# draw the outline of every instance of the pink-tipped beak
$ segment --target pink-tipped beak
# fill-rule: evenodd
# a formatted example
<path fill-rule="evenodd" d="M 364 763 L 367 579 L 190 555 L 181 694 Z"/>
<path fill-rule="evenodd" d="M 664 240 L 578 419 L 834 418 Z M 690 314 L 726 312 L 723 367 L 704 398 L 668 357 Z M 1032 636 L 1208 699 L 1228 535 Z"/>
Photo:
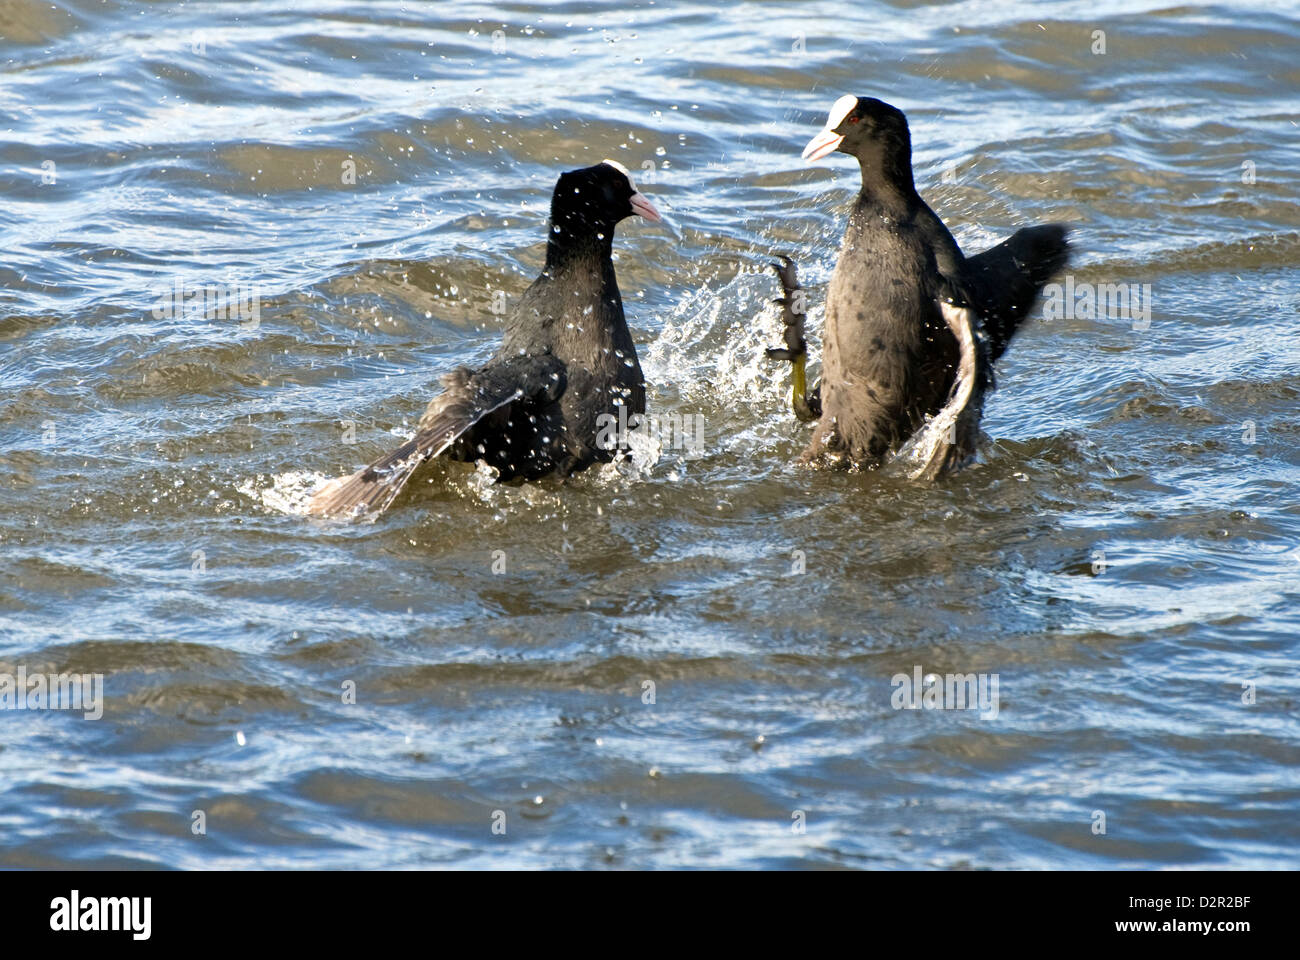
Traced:
<path fill-rule="evenodd" d="M 630 203 L 634 213 L 652 222 L 662 222 L 662 216 L 650 200 L 639 192 L 634 192 L 630 199 Z"/>
<path fill-rule="evenodd" d="M 844 137 L 828 129 L 824 129 L 807 144 L 802 154 L 803 159 L 810 162 L 821 159 L 837 149 Z"/>

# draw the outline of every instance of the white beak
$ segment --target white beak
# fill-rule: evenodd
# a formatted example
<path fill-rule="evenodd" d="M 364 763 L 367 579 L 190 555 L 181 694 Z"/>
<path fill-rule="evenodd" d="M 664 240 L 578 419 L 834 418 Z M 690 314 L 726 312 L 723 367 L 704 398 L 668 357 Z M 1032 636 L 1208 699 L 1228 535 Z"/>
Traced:
<path fill-rule="evenodd" d="M 809 142 L 803 151 L 802 156 L 805 160 L 810 162 L 818 160 L 828 155 L 836 150 L 844 139 L 843 135 L 836 134 L 833 130 L 827 128 L 822 131 Z"/>
<path fill-rule="evenodd" d="M 652 222 L 660 222 L 664 219 L 651 201 L 639 192 L 634 192 L 629 200 L 634 213 Z"/>

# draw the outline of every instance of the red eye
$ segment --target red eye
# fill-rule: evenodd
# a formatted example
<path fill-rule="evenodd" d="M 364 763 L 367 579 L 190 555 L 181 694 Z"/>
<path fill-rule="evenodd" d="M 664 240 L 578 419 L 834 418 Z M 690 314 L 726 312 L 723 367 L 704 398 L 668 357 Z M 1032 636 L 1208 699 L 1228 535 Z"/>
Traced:
<path fill-rule="evenodd" d="M 860 118 L 855 115 L 849 117 L 849 123 L 854 124 L 858 123 Z"/>

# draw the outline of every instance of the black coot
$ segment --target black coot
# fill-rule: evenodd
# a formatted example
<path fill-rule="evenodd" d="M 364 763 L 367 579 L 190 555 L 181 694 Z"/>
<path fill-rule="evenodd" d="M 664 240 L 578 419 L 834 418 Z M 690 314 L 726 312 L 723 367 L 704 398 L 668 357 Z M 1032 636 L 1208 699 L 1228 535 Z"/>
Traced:
<path fill-rule="evenodd" d="M 786 347 L 768 352 L 795 365 L 794 407 L 801 420 L 818 420 L 815 435 L 800 460 L 846 466 L 877 466 L 911 440 L 907 453 L 912 476 L 934 478 L 957 467 L 974 455 L 984 392 L 993 385 L 992 369 L 1046 282 L 1068 262 L 1067 228 L 1058 224 L 1021 229 L 1003 243 L 975 257 L 966 258 L 943 223 L 918 195 L 913 181 L 909 127 L 902 111 L 877 99 L 844 96 L 833 105 L 825 128 L 807 146 L 802 156 L 811 161 L 837 151 L 853 155 L 860 164 L 863 185 L 851 211 L 825 305 L 822 377 L 818 392 L 803 394 L 803 314 L 794 265 L 788 260 L 777 268 L 785 290 Z"/>
<path fill-rule="evenodd" d="M 430 403 L 413 438 L 352 475 L 329 481 L 314 494 L 307 512 L 334 518 L 380 513 L 390 505 L 419 465 L 430 457 L 442 455 L 458 461 L 484 461 L 499 471 L 499 480 L 534 479 L 554 472 L 562 477 L 614 456 L 607 443 L 596 442 L 608 423 L 600 415 L 617 416 L 620 406 L 628 407 L 628 415 L 645 413 L 645 384 L 626 320 L 610 254 L 616 224 L 634 214 L 656 221 L 662 219 L 653 205 L 637 190 L 626 168 L 610 160 L 597 165 L 562 174 L 553 193 L 546 265 L 507 320 L 502 343 L 492 360 L 480 369 L 459 368 L 443 377 L 444 392 Z"/>

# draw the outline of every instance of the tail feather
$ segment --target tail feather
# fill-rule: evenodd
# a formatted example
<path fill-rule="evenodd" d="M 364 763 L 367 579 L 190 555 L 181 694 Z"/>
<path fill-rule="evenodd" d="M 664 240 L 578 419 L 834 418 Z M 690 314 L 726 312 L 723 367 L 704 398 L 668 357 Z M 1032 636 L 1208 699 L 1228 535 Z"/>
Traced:
<path fill-rule="evenodd" d="M 1070 251 L 1066 226 L 1059 224 L 1048 224 L 1019 230 L 1004 242 L 966 261 L 963 282 L 988 336 L 990 360 L 996 361 L 1005 350 L 1020 324 L 1033 306 L 1043 286 L 1068 263 Z"/>

